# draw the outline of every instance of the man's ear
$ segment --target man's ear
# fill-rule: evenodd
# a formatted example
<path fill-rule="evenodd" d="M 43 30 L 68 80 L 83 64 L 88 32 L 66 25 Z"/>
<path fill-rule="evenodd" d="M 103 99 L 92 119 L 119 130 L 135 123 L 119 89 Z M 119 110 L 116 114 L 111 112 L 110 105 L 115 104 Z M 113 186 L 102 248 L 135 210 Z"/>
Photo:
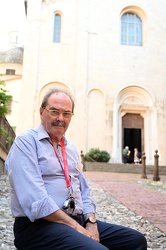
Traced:
<path fill-rule="evenodd" d="M 40 114 L 41 116 L 44 110 L 41 106 L 40 108 L 39 112 L 40 110 Z"/>

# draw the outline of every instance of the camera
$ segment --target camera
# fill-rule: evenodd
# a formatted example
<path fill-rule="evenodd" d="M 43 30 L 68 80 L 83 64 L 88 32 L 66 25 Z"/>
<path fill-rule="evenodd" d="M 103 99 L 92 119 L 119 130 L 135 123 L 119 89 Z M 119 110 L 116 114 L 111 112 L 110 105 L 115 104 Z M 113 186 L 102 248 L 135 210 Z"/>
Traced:
<path fill-rule="evenodd" d="M 71 198 L 66 199 L 63 205 L 63 209 L 66 210 L 70 208 L 71 209 L 75 209 L 75 201 L 73 197 L 69 197 Z"/>

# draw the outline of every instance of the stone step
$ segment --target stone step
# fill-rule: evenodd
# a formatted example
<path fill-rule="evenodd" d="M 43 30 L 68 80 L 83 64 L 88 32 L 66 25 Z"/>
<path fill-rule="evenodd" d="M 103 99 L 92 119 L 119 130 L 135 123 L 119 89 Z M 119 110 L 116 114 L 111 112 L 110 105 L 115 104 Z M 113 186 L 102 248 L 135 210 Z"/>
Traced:
<path fill-rule="evenodd" d="M 134 165 L 136 164 L 126 164 L 108 163 L 90 162 L 85 162 L 85 170 L 87 171 L 91 171 L 108 172 L 125 173 L 136 173 L 141 174 L 142 172 L 142 164 Z M 154 171 L 154 166 L 150 165 L 147 165 L 146 168 L 146 174 L 152 174 L 153 176 L 155 169 Z M 159 175 L 166 175 L 166 166 L 159 166 Z"/>

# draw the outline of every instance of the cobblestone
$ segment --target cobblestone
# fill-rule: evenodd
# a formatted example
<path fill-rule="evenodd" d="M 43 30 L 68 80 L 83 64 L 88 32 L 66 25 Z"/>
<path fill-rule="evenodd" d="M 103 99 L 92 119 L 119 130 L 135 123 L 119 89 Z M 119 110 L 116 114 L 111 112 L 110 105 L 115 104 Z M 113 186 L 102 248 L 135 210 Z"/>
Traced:
<path fill-rule="evenodd" d="M 166 235 L 161 231 L 155 225 L 144 218 L 138 214 L 137 214 L 129 209 L 103 189 L 100 184 L 91 180 L 87 173 L 87 179 L 90 186 L 92 195 L 94 199 L 97 204 L 97 218 L 114 223 L 134 228 L 134 229 L 138 230 L 144 234 L 148 242 L 148 250 L 166 250 Z M 9 176 L 3 175 L 0 178 L 0 249 L 5 250 L 9 249 L 11 250 L 15 249 L 13 242 L 13 218 L 11 217 L 10 206 L 10 197 L 8 177 Z M 160 185 L 156 186 L 154 184 L 147 181 L 146 187 L 151 187 L 165 194 L 166 189 L 165 186 L 165 182 L 160 182 Z M 145 186 L 145 181 L 141 185 Z"/>
<path fill-rule="evenodd" d="M 97 218 L 115 224 L 119 224 L 125 226 L 130 227 L 139 231 L 146 237 L 148 244 L 148 250 L 165 250 L 166 248 L 166 235 L 151 223 L 147 220 L 145 219 L 141 216 L 131 211 L 126 207 L 106 192 L 97 184 L 89 180 L 88 181 L 88 182 L 91 188 L 91 192 L 94 199 L 97 204 Z"/>

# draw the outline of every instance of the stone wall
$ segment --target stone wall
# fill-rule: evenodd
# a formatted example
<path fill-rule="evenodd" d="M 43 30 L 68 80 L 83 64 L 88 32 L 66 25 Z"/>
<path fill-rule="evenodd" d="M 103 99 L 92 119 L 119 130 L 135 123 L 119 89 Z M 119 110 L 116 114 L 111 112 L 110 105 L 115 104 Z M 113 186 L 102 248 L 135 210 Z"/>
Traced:
<path fill-rule="evenodd" d="M 121 164 L 105 163 L 101 163 L 95 162 L 97 163 L 91 162 L 85 162 L 85 167 L 86 171 L 91 171 L 108 172 L 125 173 L 134 173 L 141 174 L 142 172 L 142 164 L 137 165 L 131 164 Z M 154 166 L 150 165 L 146 166 L 146 174 L 154 174 Z M 166 175 L 166 166 L 159 166 L 159 175 Z"/>

